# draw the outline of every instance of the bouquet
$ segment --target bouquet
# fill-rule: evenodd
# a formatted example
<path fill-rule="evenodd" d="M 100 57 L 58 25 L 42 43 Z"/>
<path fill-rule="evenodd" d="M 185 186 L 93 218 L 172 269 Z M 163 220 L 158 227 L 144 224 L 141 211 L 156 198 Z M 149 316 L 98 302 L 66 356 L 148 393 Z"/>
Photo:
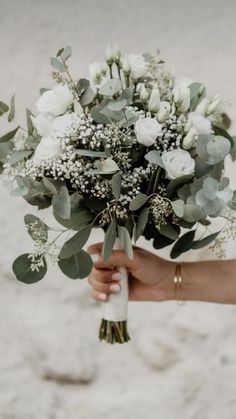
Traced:
<path fill-rule="evenodd" d="M 93 229 L 102 228 L 105 234 L 102 252 L 102 257 L 107 260 L 113 249 L 118 247 L 124 249 L 130 259 L 133 255 L 132 244 L 142 236 L 152 241 L 153 247 L 159 249 L 172 244 L 170 258 L 176 258 L 191 249 L 198 249 L 216 241 L 219 233 L 210 231 L 211 221 L 216 217 L 227 217 L 229 207 L 235 210 L 235 195 L 229 186 L 229 179 L 224 176 L 224 160 L 227 155 L 235 156 L 235 139 L 227 131 L 230 125 L 230 119 L 223 111 L 220 97 L 208 98 L 204 84 L 185 78 L 176 79 L 158 54 L 125 55 L 117 48 L 108 47 L 104 62 L 90 65 L 90 78 L 73 79 L 67 63 L 71 55 L 71 47 L 61 48 L 52 60 L 54 87 L 40 90 L 41 95 L 36 104 L 36 115 L 27 109 L 27 129 L 17 125 L 0 138 L 0 159 L 1 169 L 12 186 L 11 194 L 21 196 L 30 204 L 41 210 L 51 206 L 57 225 L 51 228 L 40 218 L 29 213 L 25 217 L 26 227 L 34 242 L 34 250 L 18 257 L 13 264 L 13 271 L 18 280 L 28 284 L 41 280 L 46 274 L 48 261 L 56 262 L 63 273 L 71 279 L 81 279 L 88 276 L 93 266 L 92 260 L 88 253 L 83 249 Z M 120 295 L 111 295 L 109 301 L 104 303 L 104 312 L 99 335 L 102 341 L 123 343 L 129 340 L 127 325 L 128 278 L 125 268 L 119 268 L 123 276 Z M 15 102 L 12 96 L 9 106 L 0 101 L 0 115 L 7 114 L 9 123 L 15 123 Z M 198 237 L 198 226 L 204 226 L 204 234 Z"/>

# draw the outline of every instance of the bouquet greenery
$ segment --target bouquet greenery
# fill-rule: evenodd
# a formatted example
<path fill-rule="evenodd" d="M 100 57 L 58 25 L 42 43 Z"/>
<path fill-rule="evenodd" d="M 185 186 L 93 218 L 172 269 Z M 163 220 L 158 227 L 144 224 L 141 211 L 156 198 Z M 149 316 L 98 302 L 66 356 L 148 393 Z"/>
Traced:
<path fill-rule="evenodd" d="M 209 227 L 214 217 L 227 217 L 228 207 L 235 209 L 235 195 L 229 186 L 229 181 L 224 175 L 224 158 L 230 154 L 235 159 L 235 139 L 228 132 L 230 120 L 223 110 L 220 97 L 208 98 L 203 84 L 184 78 L 177 81 L 158 54 L 123 55 L 119 49 L 108 47 L 104 64 L 95 63 L 90 66 L 90 79 L 83 78 L 73 79 L 68 68 L 68 61 L 71 55 L 71 47 L 59 49 L 56 57 L 51 58 L 55 86 L 51 89 L 40 89 L 41 96 L 36 104 L 37 116 L 27 110 L 27 130 L 18 125 L 0 138 L 0 164 L 6 178 L 12 181 L 12 194 L 23 197 L 27 202 L 41 210 L 51 206 L 58 226 L 52 229 L 41 219 L 32 214 L 25 215 L 25 225 L 35 244 L 33 252 L 19 256 L 13 264 L 13 270 L 17 279 L 28 284 L 41 280 L 46 274 L 48 260 L 56 262 L 63 273 L 71 279 L 84 278 L 91 272 L 93 264 L 90 255 L 83 249 L 93 228 L 102 228 L 105 233 L 102 255 L 107 260 L 114 247 L 123 247 L 129 258 L 133 257 L 132 243 L 137 241 L 141 235 L 152 242 L 156 250 L 172 244 L 170 256 L 176 258 L 186 251 L 207 246 L 216 239 L 219 232 L 212 232 Z M 99 337 L 111 343 L 117 342 L 122 343 L 129 339 L 127 324 L 128 277 L 124 268 L 120 268 L 123 278 L 120 294 L 112 296 L 104 305 L 104 313 Z M 15 112 L 14 96 L 8 105 L 0 101 L 0 115 L 7 114 L 9 123 L 14 122 Z M 198 225 L 205 226 L 204 235 L 197 238 Z"/>

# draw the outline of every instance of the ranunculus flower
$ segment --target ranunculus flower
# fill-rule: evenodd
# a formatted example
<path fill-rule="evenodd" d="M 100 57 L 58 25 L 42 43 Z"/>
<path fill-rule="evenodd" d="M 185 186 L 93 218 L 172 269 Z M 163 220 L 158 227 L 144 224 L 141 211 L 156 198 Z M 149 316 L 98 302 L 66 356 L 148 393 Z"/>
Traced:
<path fill-rule="evenodd" d="M 37 102 L 36 105 L 38 112 L 43 113 L 47 113 L 51 115 L 56 116 L 63 114 L 73 102 L 73 96 L 67 85 L 60 85 L 55 86 L 52 90 L 49 90 L 43 93 Z"/>
<path fill-rule="evenodd" d="M 200 134 L 204 135 L 212 133 L 212 130 L 211 123 L 208 119 L 196 112 L 191 112 L 189 115 L 188 119 L 188 123 L 197 130 L 198 134 Z"/>
<path fill-rule="evenodd" d="M 40 136 L 45 137 L 51 134 L 52 134 L 52 123 L 53 117 L 49 115 L 45 114 L 40 114 L 35 117 L 31 116 L 31 119 L 34 126 Z"/>
<path fill-rule="evenodd" d="M 33 159 L 38 163 L 41 163 L 42 161 L 58 157 L 60 155 L 61 151 L 61 143 L 60 139 L 57 138 L 52 136 L 47 136 L 42 138 L 35 151 Z"/>
<path fill-rule="evenodd" d="M 163 153 L 162 157 L 169 180 L 170 179 L 174 179 L 181 176 L 186 175 L 193 174 L 194 172 L 195 166 L 195 162 L 187 151 L 180 149 L 176 149 Z"/>
<path fill-rule="evenodd" d="M 136 81 L 137 80 L 143 77 L 147 74 L 147 66 L 144 57 L 140 54 L 130 54 L 132 55 L 128 55 L 128 57 L 130 68 L 130 72 L 132 79 Z"/>
<path fill-rule="evenodd" d="M 135 124 L 135 129 L 134 127 L 135 132 L 138 142 L 146 146 L 146 147 L 150 146 L 154 144 L 157 138 L 161 133 L 162 132 L 162 128 L 160 124 L 158 123 L 156 119 L 148 117 L 145 117 L 147 118 L 139 119 Z"/>

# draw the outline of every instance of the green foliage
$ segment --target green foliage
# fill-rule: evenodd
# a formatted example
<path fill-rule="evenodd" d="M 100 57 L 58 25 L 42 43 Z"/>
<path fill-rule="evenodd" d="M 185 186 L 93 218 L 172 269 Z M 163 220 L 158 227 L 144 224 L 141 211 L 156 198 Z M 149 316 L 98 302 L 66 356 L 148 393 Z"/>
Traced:
<path fill-rule="evenodd" d="M 52 67 L 56 70 L 60 72 L 65 72 L 65 67 L 64 63 L 57 58 L 55 57 L 51 57 L 50 59 L 50 63 Z"/>
<path fill-rule="evenodd" d="M 172 259 L 179 257 L 182 253 L 186 252 L 191 249 L 195 235 L 195 230 L 194 230 L 186 233 L 178 239 L 178 240 L 174 245 L 171 251 L 170 255 Z"/>
<path fill-rule="evenodd" d="M 46 243 L 48 239 L 48 226 L 38 217 L 34 215 L 30 214 L 26 214 L 24 218 L 24 221 L 27 228 L 27 230 L 29 234 L 33 240 L 37 240 L 40 239 L 41 241 Z M 34 224 L 36 228 L 32 228 L 32 224 Z"/>
<path fill-rule="evenodd" d="M 15 96 L 13 95 L 10 100 L 10 108 L 8 116 L 8 121 L 9 123 L 12 122 L 15 116 Z"/>
<path fill-rule="evenodd" d="M 229 206 L 232 210 L 236 210 L 236 189 L 233 193 L 233 197 L 231 201 L 230 201 L 228 205 L 229 205 Z"/>
<path fill-rule="evenodd" d="M 155 164 L 165 169 L 165 167 L 161 157 L 158 151 L 156 150 L 151 150 L 153 151 L 149 151 L 145 156 L 145 159 L 150 163 Z"/>
<path fill-rule="evenodd" d="M 112 174 L 120 170 L 119 169 L 119 168 L 115 161 L 111 158 L 106 158 L 108 159 L 98 160 L 96 161 L 94 165 L 95 165 L 96 169 L 92 169 L 87 172 L 89 174 L 102 174 L 100 175 Z"/>
<path fill-rule="evenodd" d="M 1 137 L 0 138 L 0 143 L 4 143 L 9 141 L 13 139 L 15 136 L 18 130 L 18 127 L 13 130 L 7 133 Z"/>
<path fill-rule="evenodd" d="M 193 178 L 193 175 L 184 175 L 170 181 L 170 182 L 167 187 L 166 192 L 167 198 L 171 199 L 173 196 L 177 195 L 177 191 L 183 186 L 189 183 L 190 183 Z"/>
<path fill-rule="evenodd" d="M 3 102 L 1 100 L 0 102 L 0 117 L 5 114 L 5 113 L 9 111 L 9 106 Z"/>
<path fill-rule="evenodd" d="M 121 190 L 121 183 L 122 177 L 121 179 L 121 175 L 119 172 L 114 175 L 113 175 L 111 183 L 112 183 L 112 192 L 115 199 L 119 199 Z"/>
<path fill-rule="evenodd" d="M 125 251 L 129 259 L 133 259 L 133 250 L 132 243 L 130 235 L 128 231 L 125 227 L 118 225 L 118 237 L 120 241 L 122 247 Z"/>
<path fill-rule="evenodd" d="M 36 270 L 32 271 L 31 268 L 31 263 L 30 256 L 27 252 L 26 254 L 23 254 L 16 259 L 13 264 L 13 271 L 18 281 L 20 281 L 27 284 L 31 284 L 40 281 L 45 275 L 47 271 L 47 265 L 45 260 L 43 260 L 44 264 L 44 266 L 39 268 Z"/>
<path fill-rule="evenodd" d="M 210 165 L 214 165 L 221 161 L 223 161 L 225 157 L 229 154 L 231 147 L 231 143 L 227 138 L 220 136 L 215 136 L 210 134 L 208 135 L 200 135 L 197 144 L 196 148 L 199 156 L 202 161 Z"/>
<path fill-rule="evenodd" d="M 89 238 L 93 225 L 94 224 L 90 224 L 81 228 L 74 236 L 64 243 L 60 253 L 60 259 L 66 259 L 77 253 L 80 249 L 81 250 L 86 243 Z"/>
<path fill-rule="evenodd" d="M 117 227 L 115 218 L 113 218 L 109 226 L 106 231 L 103 245 L 102 250 L 102 256 L 105 261 L 109 259 L 109 257 L 112 251 L 117 237 L 117 233 L 116 229 Z"/>
<path fill-rule="evenodd" d="M 193 242 L 191 246 L 191 249 L 196 250 L 196 249 L 200 249 L 207 246 L 215 240 L 218 235 L 219 235 L 220 231 L 217 232 L 212 234 L 211 234 L 204 238 Z"/>
<path fill-rule="evenodd" d="M 161 235 L 162 235 L 172 240 L 177 240 L 179 238 L 179 234 L 180 230 L 178 227 L 179 226 L 175 226 L 170 223 L 165 223 L 167 224 L 162 225 L 159 230 Z"/>
<path fill-rule="evenodd" d="M 148 201 L 149 197 L 146 195 L 142 193 L 139 193 L 135 198 L 134 197 L 130 203 L 129 207 L 131 211 L 135 211 L 139 209 L 143 206 L 144 206 L 147 201 Z"/>
<path fill-rule="evenodd" d="M 16 180 L 18 185 L 18 189 L 17 194 L 23 196 L 26 201 L 31 205 L 36 206 L 40 209 L 43 209 L 49 207 L 51 203 L 51 199 L 50 195 L 44 185 L 43 182 L 41 182 L 27 178 L 21 178 L 17 177 Z"/>
<path fill-rule="evenodd" d="M 68 258 L 59 260 L 58 264 L 62 272 L 68 277 L 72 279 L 82 279 L 88 276 L 92 269 L 93 264 L 91 258 L 88 253 L 87 253 L 83 250 L 79 251 Z"/>
<path fill-rule="evenodd" d="M 8 163 L 11 165 L 13 165 L 27 158 L 31 155 L 32 155 L 33 151 L 34 150 L 17 150 L 19 151 L 14 151 L 8 160 Z"/>
<path fill-rule="evenodd" d="M 101 86 L 99 90 L 99 94 L 103 96 L 111 97 L 120 92 L 122 86 L 120 80 L 118 79 L 113 78 L 108 80 Z"/>
<path fill-rule="evenodd" d="M 58 193 L 53 196 L 52 201 L 53 210 L 56 215 L 63 219 L 69 219 L 71 210 L 70 203 L 70 198 L 68 190 L 66 186 L 61 186 L 57 192 Z"/>
<path fill-rule="evenodd" d="M 69 46 L 67 46 L 67 47 L 59 49 L 59 50 L 56 55 L 57 58 L 60 57 L 64 60 L 62 61 L 66 61 L 71 57 L 72 53 L 72 48 Z"/>
<path fill-rule="evenodd" d="M 147 207 L 146 207 L 140 212 L 137 223 L 135 224 L 134 233 L 134 237 L 135 243 L 138 239 L 142 234 L 145 228 L 148 221 L 149 212 L 149 208 Z"/>
<path fill-rule="evenodd" d="M 204 85 L 198 82 L 196 82 L 189 85 L 190 92 L 190 110 L 194 110 L 200 102 L 204 96 L 205 94 L 205 90 Z"/>

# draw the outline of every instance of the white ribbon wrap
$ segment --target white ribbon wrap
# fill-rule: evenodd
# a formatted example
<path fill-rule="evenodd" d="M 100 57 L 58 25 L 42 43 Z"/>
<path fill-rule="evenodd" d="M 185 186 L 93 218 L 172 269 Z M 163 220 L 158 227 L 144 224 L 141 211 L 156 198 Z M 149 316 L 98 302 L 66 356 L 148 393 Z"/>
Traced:
<path fill-rule="evenodd" d="M 108 301 L 103 303 L 103 314 L 102 318 L 109 321 L 127 321 L 128 297 L 128 275 L 127 271 L 125 267 L 120 267 L 116 270 L 118 270 L 122 277 L 120 281 L 120 285 L 121 289 L 119 293 L 115 294 L 110 294 Z M 118 238 L 115 243 L 114 249 L 116 250 L 123 249 Z"/>

